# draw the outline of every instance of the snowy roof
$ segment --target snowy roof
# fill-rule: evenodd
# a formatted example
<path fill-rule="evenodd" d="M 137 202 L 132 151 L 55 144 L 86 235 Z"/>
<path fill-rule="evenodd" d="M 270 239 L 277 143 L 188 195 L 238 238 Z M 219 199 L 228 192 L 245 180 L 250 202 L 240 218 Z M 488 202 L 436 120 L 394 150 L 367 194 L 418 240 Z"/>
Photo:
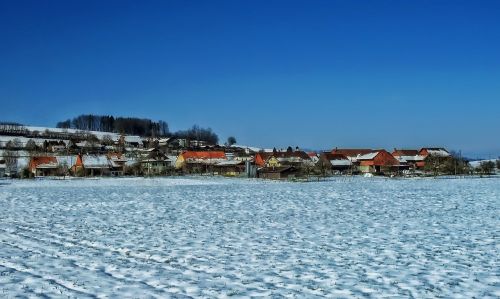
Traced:
<path fill-rule="evenodd" d="M 330 162 L 332 165 L 333 166 L 348 166 L 352 165 L 352 162 L 349 160 L 330 160 Z"/>
<path fill-rule="evenodd" d="M 377 151 L 375 152 L 373 152 L 362 155 L 359 155 L 355 158 L 358 160 L 371 160 L 377 156 L 379 152 Z"/>
<path fill-rule="evenodd" d="M 449 152 L 443 149 L 427 149 L 427 151 L 429 154 L 429 155 L 442 157 L 446 157 L 450 156 Z"/>
<path fill-rule="evenodd" d="M 425 157 L 421 155 L 416 155 L 414 156 L 395 156 L 396 159 L 401 162 L 406 162 L 411 161 L 415 162 L 419 161 L 423 161 Z"/>
<path fill-rule="evenodd" d="M 82 157 L 83 161 L 82 161 L 85 168 L 109 168 L 109 162 L 107 157 L 103 155 L 85 155 L 83 156 Z"/>
<path fill-rule="evenodd" d="M 72 166 L 75 164 L 76 160 L 76 156 L 56 156 L 57 162 L 59 165 L 63 165 Z"/>
<path fill-rule="evenodd" d="M 125 142 L 130 143 L 141 143 L 142 141 L 141 137 L 139 136 L 130 135 L 126 135 L 124 139 L 125 139 Z"/>
<path fill-rule="evenodd" d="M 248 149 L 249 150 L 254 152 L 258 152 L 262 150 L 261 148 L 249 146 L 243 145 L 242 145 L 235 144 L 231 145 L 231 147 L 236 148 Z"/>

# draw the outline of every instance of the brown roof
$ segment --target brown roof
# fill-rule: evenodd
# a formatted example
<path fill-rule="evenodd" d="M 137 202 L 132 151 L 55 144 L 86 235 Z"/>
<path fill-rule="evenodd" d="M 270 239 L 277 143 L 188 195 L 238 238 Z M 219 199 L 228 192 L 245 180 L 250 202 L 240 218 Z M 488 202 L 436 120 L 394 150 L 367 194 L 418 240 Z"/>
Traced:
<path fill-rule="evenodd" d="M 354 157 L 360 155 L 364 155 L 375 151 L 371 149 L 342 149 L 334 148 L 331 153 L 334 154 L 341 154 L 350 157 Z"/>
<path fill-rule="evenodd" d="M 408 149 L 394 149 L 393 153 L 391 154 L 394 156 L 413 156 L 418 155 L 419 151 L 418 150 Z"/>
<path fill-rule="evenodd" d="M 332 160 L 348 160 L 347 156 L 343 154 L 327 152 L 326 152 L 322 154 L 326 159 L 331 161 Z"/>

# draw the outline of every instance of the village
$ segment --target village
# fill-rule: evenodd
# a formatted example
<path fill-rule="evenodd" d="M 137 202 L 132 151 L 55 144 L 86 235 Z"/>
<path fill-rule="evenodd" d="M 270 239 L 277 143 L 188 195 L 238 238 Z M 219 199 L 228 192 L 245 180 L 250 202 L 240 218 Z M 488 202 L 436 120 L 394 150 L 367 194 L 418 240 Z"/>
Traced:
<path fill-rule="evenodd" d="M 315 152 L 307 152 L 297 147 L 282 149 L 263 149 L 232 144 L 211 144 L 206 141 L 172 137 L 145 137 L 104 132 L 51 128 L 29 127 L 14 125 L 0 125 L 0 177 L 25 178 L 41 178 L 147 176 L 214 175 L 233 177 L 256 178 L 279 180 L 293 180 L 316 179 L 339 175 L 354 175 L 400 177 L 451 175 L 493 174 L 498 166 L 498 160 L 481 163 L 473 167 L 464 159 L 451 153 L 447 149 L 440 147 L 424 147 L 417 149 L 371 149 L 333 148 L 329 151 Z"/>

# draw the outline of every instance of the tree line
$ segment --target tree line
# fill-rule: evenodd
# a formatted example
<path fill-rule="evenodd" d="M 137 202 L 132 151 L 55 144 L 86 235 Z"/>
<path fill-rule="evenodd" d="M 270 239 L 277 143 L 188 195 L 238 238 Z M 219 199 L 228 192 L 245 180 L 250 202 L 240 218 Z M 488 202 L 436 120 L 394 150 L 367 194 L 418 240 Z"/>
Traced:
<path fill-rule="evenodd" d="M 56 127 L 59 128 L 75 129 L 80 130 L 94 131 L 109 132 L 150 137 L 170 136 L 168 125 L 166 122 L 161 120 L 157 121 L 153 121 L 149 119 L 144 119 L 132 117 L 117 117 L 106 115 L 101 115 L 83 114 L 72 119 L 68 119 L 57 123 Z"/>
<path fill-rule="evenodd" d="M 189 140 L 205 141 L 209 144 L 217 144 L 219 140 L 218 135 L 209 128 L 203 128 L 196 125 L 186 130 L 182 130 L 172 133 L 169 130 L 168 123 L 162 120 L 154 121 L 149 119 L 145 119 L 130 117 L 117 117 L 105 115 L 82 114 L 72 119 L 68 119 L 57 123 L 56 127 L 61 128 L 82 130 L 91 131 L 110 132 L 122 134 L 143 136 L 148 137 L 172 137 L 181 138 Z"/>

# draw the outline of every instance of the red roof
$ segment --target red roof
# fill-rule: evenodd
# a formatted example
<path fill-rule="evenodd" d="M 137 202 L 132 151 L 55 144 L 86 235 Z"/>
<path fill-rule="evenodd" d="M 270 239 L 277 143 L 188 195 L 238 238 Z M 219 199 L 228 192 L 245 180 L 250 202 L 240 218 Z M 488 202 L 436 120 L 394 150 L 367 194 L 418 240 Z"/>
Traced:
<path fill-rule="evenodd" d="M 33 157 L 31 158 L 29 167 L 31 171 L 32 170 L 35 169 L 41 165 L 52 165 L 57 166 L 57 161 L 56 157 L 52 156 L 40 156 L 38 157 Z"/>
<path fill-rule="evenodd" d="M 185 159 L 226 159 L 226 154 L 222 151 L 187 151 L 182 154 Z"/>

